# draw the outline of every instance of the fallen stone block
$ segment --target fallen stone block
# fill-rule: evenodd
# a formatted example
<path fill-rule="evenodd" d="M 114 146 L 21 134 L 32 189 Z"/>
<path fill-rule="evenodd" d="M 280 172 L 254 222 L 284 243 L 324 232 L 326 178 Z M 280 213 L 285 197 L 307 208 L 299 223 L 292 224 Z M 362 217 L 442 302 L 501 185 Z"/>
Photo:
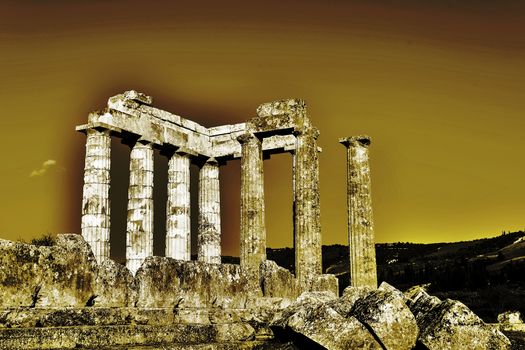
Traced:
<path fill-rule="evenodd" d="M 353 287 L 355 286 L 349 286 L 343 291 L 343 295 L 339 298 L 335 300 L 328 302 L 328 305 L 338 312 L 338 313 L 344 317 L 348 316 L 354 305 L 357 300 L 364 297 L 368 294 L 374 290 L 370 287 L 366 286 Z"/>
<path fill-rule="evenodd" d="M 498 323 L 499 328 L 504 334 L 510 338 L 512 337 L 521 339 L 525 334 L 525 325 L 521 317 L 521 313 L 518 311 L 508 311 L 503 313 L 499 314 L 497 319 L 499 324 Z"/>
<path fill-rule="evenodd" d="M 54 245 L 50 247 L 40 256 L 39 263 L 43 276 L 41 283 L 41 287 L 36 298 L 37 300 L 35 306 L 40 307 L 45 307 L 49 306 L 58 307 L 77 307 L 86 306 L 93 298 L 97 267 L 97 263 L 89 245 L 84 240 L 81 235 L 73 234 L 59 234 Z"/>
<path fill-rule="evenodd" d="M 28 244 L 0 239 L 0 308 L 19 307 L 30 307 L 36 304 L 38 293 L 41 289 L 43 277 L 41 268 L 39 262 L 43 250 L 50 251 L 49 247 L 43 248 Z"/>
<path fill-rule="evenodd" d="M 275 313 L 270 322 L 270 327 L 281 328 L 285 328 L 289 318 L 294 314 L 307 307 L 316 307 L 328 302 L 335 300 L 335 296 L 329 292 L 304 292 L 290 305 L 284 309 L 279 311 Z"/>
<path fill-rule="evenodd" d="M 339 293 L 338 280 L 336 276 L 331 274 L 323 274 L 318 276 L 311 282 L 310 291 L 315 292 L 313 291 L 326 292 L 331 292 L 337 297 Z"/>
<path fill-rule="evenodd" d="M 434 296 L 428 294 L 423 287 L 419 286 L 415 286 L 407 290 L 404 294 L 406 303 L 415 317 L 419 326 L 423 319 L 430 310 L 437 305 L 441 303 L 440 299 Z"/>
<path fill-rule="evenodd" d="M 294 301 L 299 295 L 299 286 L 293 274 L 288 270 L 278 265 L 273 260 L 267 260 L 261 263 L 261 284 L 264 297 L 273 297 L 286 298 Z"/>
<path fill-rule="evenodd" d="M 108 259 L 99 264 L 95 284 L 95 298 L 93 306 L 98 307 L 131 307 L 135 305 L 136 297 L 136 293 L 133 275 L 131 273 L 125 266 L 113 261 L 113 260 Z"/>
<path fill-rule="evenodd" d="M 463 349 L 482 350 L 501 350 L 510 349 L 510 342 L 507 337 L 494 327 L 487 325 L 465 305 L 458 301 L 448 299 L 442 302 L 437 298 L 429 296 L 422 288 L 416 287 L 406 292 L 405 296 L 409 307 L 414 314 L 420 331 L 418 338 L 418 342 L 430 350 L 439 350 L 443 349 L 458 350 Z"/>
<path fill-rule="evenodd" d="M 240 266 L 228 264 L 210 264 L 198 261 L 184 261 L 163 257 L 147 257 L 135 276 L 135 281 L 137 293 L 137 299 L 136 306 L 145 308 L 158 307 L 185 308 L 242 308 L 246 303 L 247 288 L 248 284 L 246 277 L 241 273 Z"/>
<path fill-rule="evenodd" d="M 54 246 L 36 246 L 23 243 L 0 240 L 0 307 L 4 308 L 13 307 L 83 307 L 94 297 L 94 292 L 97 264 L 89 246 L 80 235 L 72 234 L 62 234 L 57 236 Z"/>
<path fill-rule="evenodd" d="M 315 307 L 306 306 L 294 314 L 288 319 L 286 329 L 283 331 L 290 333 L 290 337 L 296 341 L 300 348 L 310 348 L 315 344 L 329 350 L 362 349 L 382 349 L 381 345 L 377 342 L 373 335 L 354 317 L 344 317 L 328 306 L 323 304 Z"/>
<path fill-rule="evenodd" d="M 521 315 L 519 311 L 508 311 L 502 313 L 498 315 L 497 319 L 499 323 L 512 325 L 515 324 L 523 324 L 523 319 L 522 321 Z"/>
<path fill-rule="evenodd" d="M 411 349 L 415 346 L 418 334 L 418 328 L 415 317 L 405 303 L 403 293 L 388 284 L 384 281 L 378 289 L 371 292 L 361 298 L 357 299 L 350 313 L 353 316 L 367 327 L 377 338 L 386 349 L 407 350 Z"/>

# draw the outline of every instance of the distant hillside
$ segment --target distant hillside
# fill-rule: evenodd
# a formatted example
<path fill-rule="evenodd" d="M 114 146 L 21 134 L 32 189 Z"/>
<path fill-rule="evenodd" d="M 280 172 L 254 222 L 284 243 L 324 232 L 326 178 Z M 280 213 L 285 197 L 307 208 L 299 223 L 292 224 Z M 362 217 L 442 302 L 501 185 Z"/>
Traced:
<path fill-rule="evenodd" d="M 516 309 L 525 314 L 525 232 L 505 233 L 497 237 L 451 243 L 418 244 L 412 243 L 394 243 L 376 244 L 376 254 L 378 266 L 378 279 L 389 283 L 402 290 L 417 284 L 430 284 L 430 292 L 443 298 L 450 297 L 464 302 L 488 322 L 493 322 L 499 312 Z M 348 246 L 339 245 L 323 246 L 323 271 L 338 276 L 341 290 L 349 285 L 348 262 Z M 294 252 L 292 248 L 267 249 L 268 258 L 293 271 L 294 267 Z"/>

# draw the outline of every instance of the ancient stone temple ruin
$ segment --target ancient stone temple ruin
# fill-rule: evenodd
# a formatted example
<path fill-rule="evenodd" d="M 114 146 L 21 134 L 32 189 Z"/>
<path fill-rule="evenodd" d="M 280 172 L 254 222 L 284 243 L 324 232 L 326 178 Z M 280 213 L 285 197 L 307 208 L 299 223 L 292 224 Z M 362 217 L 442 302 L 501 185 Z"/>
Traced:
<path fill-rule="evenodd" d="M 351 283 L 340 296 L 336 276 L 322 272 L 319 196 L 318 132 L 309 119 L 304 101 L 284 100 L 262 104 L 257 110 L 257 115 L 244 123 L 206 128 L 194 122 L 152 106 L 152 98 L 134 90 L 109 98 L 107 109 L 89 114 L 87 123 L 76 128 L 87 135 L 82 206 L 81 234 L 60 234 L 50 247 L 0 240 L 0 349 L 122 349 L 139 345 L 149 348 L 194 349 L 385 349 L 408 350 L 416 347 L 433 350 L 450 349 L 509 349 L 510 343 L 504 335 L 484 323 L 463 304 L 430 296 L 419 286 L 404 293 L 384 282 L 377 286 L 368 156 L 369 137 L 359 136 L 339 140 L 347 149 L 348 228 Z M 266 244 L 263 160 L 270 154 L 290 152 L 293 159 L 293 209 L 295 260 L 295 274 L 266 258 Z M 130 147 L 129 181 L 126 234 L 126 267 L 110 259 L 111 137 L 117 137 Z M 220 166 L 233 159 L 241 159 L 240 265 L 221 262 Z M 154 149 L 168 158 L 165 256 L 153 256 Z M 198 212 L 190 212 L 190 164 L 198 165 Z M 191 260 L 190 214 L 198 218 L 197 259 Z"/>
<path fill-rule="evenodd" d="M 127 226 L 126 265 L 135 274 L 147 256 L 153 256 L 153 150 L 158 149 L 169 158 L 166 245 L 165 256 L 180 260 L 190 260 L 190 215 L 198 215 L 198 260 L 209 263 L 221 263 L 221 241 L 219 167 L 227 161 L 241 158 L 241 231 L 240 264 L 250 277 L 259 280 L 259 267 L 266 259 L 266 239 L 264 209 L 263 158 L 271 154 L 289 152 L 293 157 L 293 213 L 296 269 L 295 274 L 301 286 L 305 288 L 321 274 L 321 242 L 318 182 L 319 182 L 317 131 L 308 117 L 304 102 L 300 100 L 287 100 L 262 104 L 257 110 L 257 116 L 244 123 L 206 128 L 192 121 L 151 106 L 153 98 L 132 91 L 110 98 L 106 110 L 90 114 L 87 124 L 76 127 L 87 135 L 82 210 L 82 235 L 91 247 L 98 263 L 109 258 L 110 214 L 110 137 L 118 137 L 131 147 Z M 192 163 L 199 166 L 199 192 L 198 213 L 190 213 L 190 167 Z"/>

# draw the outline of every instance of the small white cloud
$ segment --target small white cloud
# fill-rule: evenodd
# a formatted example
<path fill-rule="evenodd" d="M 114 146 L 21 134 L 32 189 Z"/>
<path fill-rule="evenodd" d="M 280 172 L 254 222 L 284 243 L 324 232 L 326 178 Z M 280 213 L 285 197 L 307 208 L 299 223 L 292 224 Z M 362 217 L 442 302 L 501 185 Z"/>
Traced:
<path fill-rule="evenodd" d="M 43 162 L 41 167 L 38 169 L 33 170 L 30 175 L 30 177 L 42 176 L 47 172 L 49 168 L 56 165 L 56 160 L 50 159 Z"/>

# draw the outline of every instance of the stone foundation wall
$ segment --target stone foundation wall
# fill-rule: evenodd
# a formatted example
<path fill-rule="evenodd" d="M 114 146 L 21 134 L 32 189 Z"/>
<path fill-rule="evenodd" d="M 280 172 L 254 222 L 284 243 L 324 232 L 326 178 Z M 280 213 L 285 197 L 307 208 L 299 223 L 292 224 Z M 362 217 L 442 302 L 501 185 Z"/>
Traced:
<path fill-rule="evenodd" d="M 271 261 L 261 263 L 260 284 L 250 283 L 247 272 L 239 265 L 177 260 L 166 257 L 147 257 L 134 275 L 127 267 L 111 260 L 105 260 L 98 264 L 90 248 L 81 235 L 73 234 L 59 234 L 53 246 L 36 246 L 24 243 L 0 240 L 0 349 L 58 349 L 138 344 L 171 343 L 229 343 L 266 340 L 274 336 L 267 326 L 273 314 L 291 304 L 298 296 L 301 290 L 298 282 L 293 274 Z M 322 275 L 312 282 L 311 290 L 322 289 L 337 294 L 337 281 L 334 276 Z"/>
<path fill-rule="evenodd" d="M 57 237 L 56 244 L 51 247 L 44 246 L 40 247 L 18 242 L 0 240 L 0 309 L 11 307 L 71 307 L 86 306 L 95 293 L 95 283 L 97 275 L 97 264 L 89 246 L 80 235 L 72 234 L 64 234 Z"/>
<path fill-rule="evenodd" d="M 163 257 L 148 257 L 139 268 L 135 276 L 124 266 L 108 259 L 98 265 L 89 246 L 79 234 L 62 234 L 57 237 L 56 243 L 52 246 L 36 246 L 24 243 L 0 240 L 0 309 L 23 307 L 27 308 L 54 307 L 93 307 L 186 308 L 203 308 L 242 309 L 275 304 L 275 298 L 295 300 L 300 293 L 301 289 L 294 275 L 271 261 L 264 261 L 261 266 L 261 285 L 248 284 L 248 276 L 240 265 L 226 264 L 212 264 L 200 261 L 186 261 Z M 314 291 L 330 291 L 337 295 L 337 279 L 331 275 L 321 275 L 311 283 L 310 289 Z"/>

